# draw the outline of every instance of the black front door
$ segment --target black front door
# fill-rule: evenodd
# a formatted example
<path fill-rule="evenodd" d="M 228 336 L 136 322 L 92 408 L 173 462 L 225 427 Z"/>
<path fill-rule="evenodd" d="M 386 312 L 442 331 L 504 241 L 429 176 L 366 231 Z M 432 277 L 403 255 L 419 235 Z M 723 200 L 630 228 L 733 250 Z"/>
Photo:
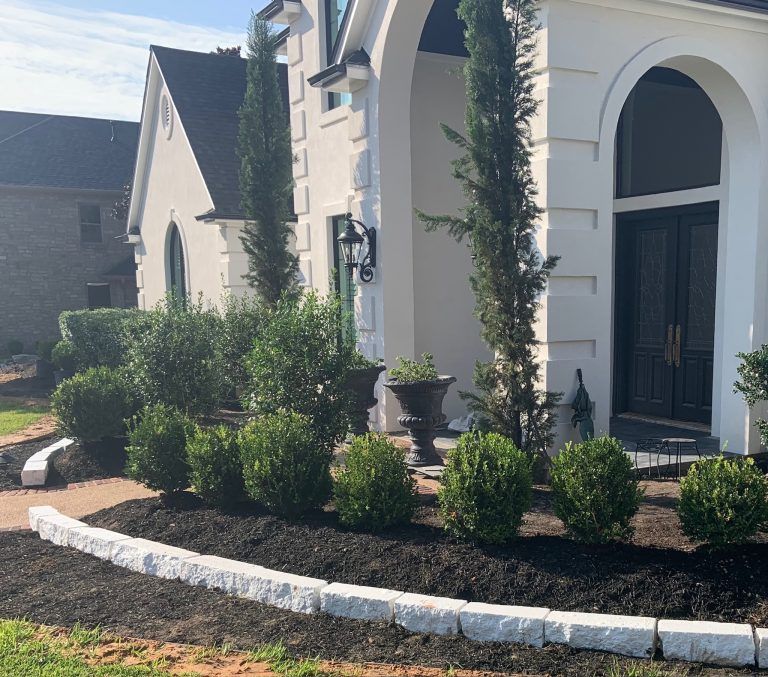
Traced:
<path fill-rule="evenodd" d="M 625 411 L 686 421 L 710 423 L 711 417 L 717 262 L 718 210 L 716 202 L 682 208 L 664 209 L 620 215 L 617 219 L 616 395 L 615 408 L 617 413 Z"/>

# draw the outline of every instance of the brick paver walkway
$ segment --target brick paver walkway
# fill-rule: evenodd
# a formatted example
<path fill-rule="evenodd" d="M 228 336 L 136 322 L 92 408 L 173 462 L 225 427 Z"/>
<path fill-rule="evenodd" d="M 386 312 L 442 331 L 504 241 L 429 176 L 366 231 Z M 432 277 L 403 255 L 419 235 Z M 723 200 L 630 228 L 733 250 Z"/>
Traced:
<path fill-rule="evenodd" d="M 69 488 L 64 487 L 39 490 L 16 490 L 0 494 L 0 531 L 23 528 L 28 526 L 28 508 L 37 505 L 50 505 L 68 516 L 77 518 L 128 500 L 155 496 L 155 493 L 131 481 L 122 479 L 113 479 L 80 483 Z"/>

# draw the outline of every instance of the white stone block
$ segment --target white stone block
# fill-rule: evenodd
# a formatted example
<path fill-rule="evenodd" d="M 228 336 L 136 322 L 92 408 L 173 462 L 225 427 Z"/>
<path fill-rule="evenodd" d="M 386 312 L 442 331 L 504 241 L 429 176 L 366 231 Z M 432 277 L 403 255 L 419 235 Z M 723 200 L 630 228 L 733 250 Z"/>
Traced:
<path fill-rule="evenodd" d="M 33 506 L 28 509 L 29 525 L 32 531 L 38 531 L 38 521 L 41 516 L 51 516 L 60 514 L 59 511 L 51 506 Z"/>
<path fill-rule="evenodd" d="M 409 593 L 405 593 L 395 601 L 395 619 L 398 624 L 413 632 L 440 634 L 457 634 L 459 630 L 459 612 L 467 603 L 466 601 Z"/>
<path fill-rule="evenodd" d="M 755 638 L 757 662 L 759 668 L 768 668 L 768 629 L 758 628 L 755 631 Z"/>
<path fill-rule="evenodd" d="M 69 530 L 86 527 L 87 524 L 61 514 L 53 514 L 51 515 L 40 515 L 37 519 L 37 530 L 41 539 L 50 541 L 55 544 L 63 546 L 67 546 L 69 539 Z"/>
<path fill-rule="evenodd" d="M 248 591 L 242 596 L 267 605 L 307 614 L 320 610 L 320 591 L 328 585 L 327 581 L 300 576 L 271 570 L 263 569 L 259 574 L 250 579 Z"/>
<path fill-rule="evenodd" d="M 575 648 L 598 650 L 636 657 L 652 657 L 655 651 L 656 641 L 656 619 L 652 618 L 553 611 L 545 618 L 545 642 L 565 644 Z"/>
<path fill-rule="evenodd" d="M 252 580 L 256 577 L 263 577 L 264 568 L 259 566 L 227 559 L 215 556 L 203 555 L 181 561 L 180 580 L 191 585 L 205 587 L 211 589 L 217 589 L 232 595 L 245 597 L 250 589 Z"/>
<path fill-rule="evenodd" d="M 333 583 L 322 589 L 320 594 L 321 606 L 322 611 L 331 615 L 336 616 L 361 620 L 382 620 L 390 622 L 394 619 L 394 608 L 395 600 L 402 596 L 403 592 L 371 587 Z"/>
<path fill-rule="evenodd" d="M 34 460 L 28 459 L 22 470 L 21 479 L 23 487 L 40 487 L 44 486 L 47 480 L 48 471 L 49 465 L 47 460 Z"/>
<path fill-rule="evenodd" d="M 168 579 L 175 579 L 180 576 L 181 564 L 183 560 L 199 556 L 199 553 L 139 538 L 133 538 L 113 543 L 110 552 L 110 560 L 115 564 L 137 572 Z"/>
<path fill-rule="evenodd" d="M 110 555 L 112 544 L 121 541 L 129 540 L 132 537 L 109 530 L 93 527 L 82 527 L 84 528 L 73 529 L 69 531 L 67 545 L 87 554 L 93 555 L 101 559 L 106 560 L 110 559 Z"/>
<path fill-rule="evenodd" d="M 755 664 L 755 640 L 751 625 L 747 624 L 723 623 L 700 621 L 660 620 L 658 624 L 659 641 L 666 660 L 678 660 L 736 667 Z"/>
<path fill-rule="evenodd" d="M 516 606 L 494 605 L 472 602 L 463 607 L 460 612 L 460 620 L 462 633 L 470 639 L 479 641 L 512 642 L 540 647 L 544 646 L 544 621 L 550 609 Z"/>

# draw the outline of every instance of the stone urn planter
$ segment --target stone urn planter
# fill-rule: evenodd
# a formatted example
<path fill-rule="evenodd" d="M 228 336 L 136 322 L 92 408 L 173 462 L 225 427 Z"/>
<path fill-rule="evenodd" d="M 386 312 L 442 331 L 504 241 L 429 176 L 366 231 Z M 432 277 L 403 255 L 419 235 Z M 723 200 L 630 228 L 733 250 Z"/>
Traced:
<path fill-rule="evenodd" d="M 351 436 L 363 435 L 369 432 L 369 410 L 379 402 L 374 394 L 375 386 L 380 375 L 385 369 L 385 365 L 376 365 L 374 366 L 351 369 L 347 381 L 347 388 L 353 393 L 353 404 L 350 416 L 351 422 L 350 432 Z"/>
<path fill-rule="evenodd" d="M 399 424 L 408 429 L 411 442 L 410 450 L 406 457 L 410 466 L 442 465 L 443 461 L 435 450 L 434 441 L 436 434 L 436 427 L 447 419 L 442 410 L 443 400 L 449 388 L 457 379 L 450 376 L 439 376 L 437 379 L 402 383 L 395 379 L 385 382 L 384 386 L 394 394 L 400 405 L 402 413 L 398 418 Z"/>

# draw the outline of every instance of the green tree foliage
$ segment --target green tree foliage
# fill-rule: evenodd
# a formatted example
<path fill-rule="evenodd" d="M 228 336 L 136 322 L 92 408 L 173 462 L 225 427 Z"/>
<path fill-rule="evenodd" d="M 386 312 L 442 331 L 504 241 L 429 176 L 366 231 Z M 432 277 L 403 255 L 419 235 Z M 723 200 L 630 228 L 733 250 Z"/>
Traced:
<path fill-rule="evenodd" d="M 273 413 L 282 410 L 293 411 L 306 416 L 311 420 L 320 444 L 331 452 L 348 430 L 351 393 L 347 386 L 348 372 L 354 358 L 354 346 L 350 340 L 340 340 L 339 333 L 342 315 L 338 298 L 321 299 L 316 293 L 308 293 L 296 298 L 283 298 L 263 326 L 245 363 L 250 377 L 243 400 L 243 405 L 258 415 Z"/>
<path fill-rule="evenodd" d="M 528 454 L 544 454 L 553 441 L 554 409 L 561 395 L 540 390 L 534 324 L 539 304 L 538 300 L 557 261 L 556 257 L 539 258 L 534 236 L 540 211 L 535 202 L 536 189 L 531 172 L 530 122 L 538 107 L 534 95 L 534 57 L 537 26 L 534 0 L 460 0 L 458 14 L 467 26 L 465 40 L 469 55 L 464 71 L 467 95 L 466 136 L 443 125 L 446 138 L 461 148 L 462 156 L 453 162 L 453 175 L 462 185 L 468 203 L 461 217 L 420 215 L 428 230 L 444 228 L 459 241 L 469 236 L 477 266 L 470 280 L 477 300 L 476 314 L 482 324 L 482 336 L 496 357 L 493 362 L 476 364 L 474 381 L 479 394 L 463 393 L 482 426 L 503 434 Z"/>
<path fill-rule="evenodd" d="M 449 452 L 448 461 L 442 476 L 438 497 L 440 509 L 446 530 L 457 537 L 484 543 L 501 544 L 509 541 L 517 535 L 524 513 L 530 508 L 532 497 L 532 460 L 517 448 L 512 441 L 496 433 L 473 432 L 461 435 L 457 448 Z"/>
<path fill-rule="evenodd" d="M 762 402 L 768 401 L 768 345 L 763 345 L 759 350 L 751 353 L 741 353 L 737 356 L 743 361 L 738 368 L 740 379 L 735 385 L 736 390 L 744 395 L 745 400 L 749 407 L 753 407 Z M 768 446 L 768 420 L 759 420 L 755 423 L 760 432 L 763 444 Z"/>
<path fill-rule="evenodd" d="M 385 435 L 371 433 L 355 438 L 346 450 L 344 469 L 337 475 L 334 485 L 335 504 L 341 522 L 347 525 L 372 531 L 379 531 L 388 527 L 409 522 L 413 515 L 418 503 L 415 491 L 415 482 L 409 473 L 404 451 L 389 440 Z"/>
<path fill-rule="evenodd" d="M 643 495 L 630 457 L 625 453 L 622 443 L 615 438 L 602 437 L 588 440 L 576 445 L 569 443 L 552 462 L 552 486 L 554 501 L 554 512 L 576 539 L 588 543 L 603 543 L 616 539 L 629 538 L 633 531 L 631 520 L 637 511 Z"/>
<path fill-rule="evenodd" d="M 716 548 L 745 543 L 768 524 L 768 481 L 751 459 L 742 460 L 730 459 L 720 456 L 699 461 L 692 466 L 686 476 L 681 480 L 680 491 L 679 515 L 684 533 L 693 540 L 707 542 Z"/>
<path fill-rule="evenodd" d="M 291 230 L 288 223 L 293 182 L 292 171 L 293 160 L 289 125 L 283 107 L 279 84 L 275 48 L 276 36 L 268 22 L 253 14 L 251 19 L 247 44 L 248 50 L 247 83 L 245 99 L 239 113 L 240 120 L 239 143 L 241 200 L 247 222 L 241 239 L 249 262 L 248 282 L 267 304 L 274 306 L 285 292 L 295 292 L 297 288 L 296 276 L 298 268 L 297 258 L 287 250 Z"/>
<path fill-rule="evenodd" d="M 196 303 L 186 300 L 181 300 L 169 295 L 167 299 L 149 311 L 139 314 L 139 319 L 130 325 L 130 338 L 127 349 L 127 366 L 137 392 L 143 403 L 172 405 L 192 415 L 208 413 L 215 409 L 223 393 L 225 383 L 224 364 L 219 343 L 221 322 L 217 313 L 204 307 L 201 300 Z"/>

